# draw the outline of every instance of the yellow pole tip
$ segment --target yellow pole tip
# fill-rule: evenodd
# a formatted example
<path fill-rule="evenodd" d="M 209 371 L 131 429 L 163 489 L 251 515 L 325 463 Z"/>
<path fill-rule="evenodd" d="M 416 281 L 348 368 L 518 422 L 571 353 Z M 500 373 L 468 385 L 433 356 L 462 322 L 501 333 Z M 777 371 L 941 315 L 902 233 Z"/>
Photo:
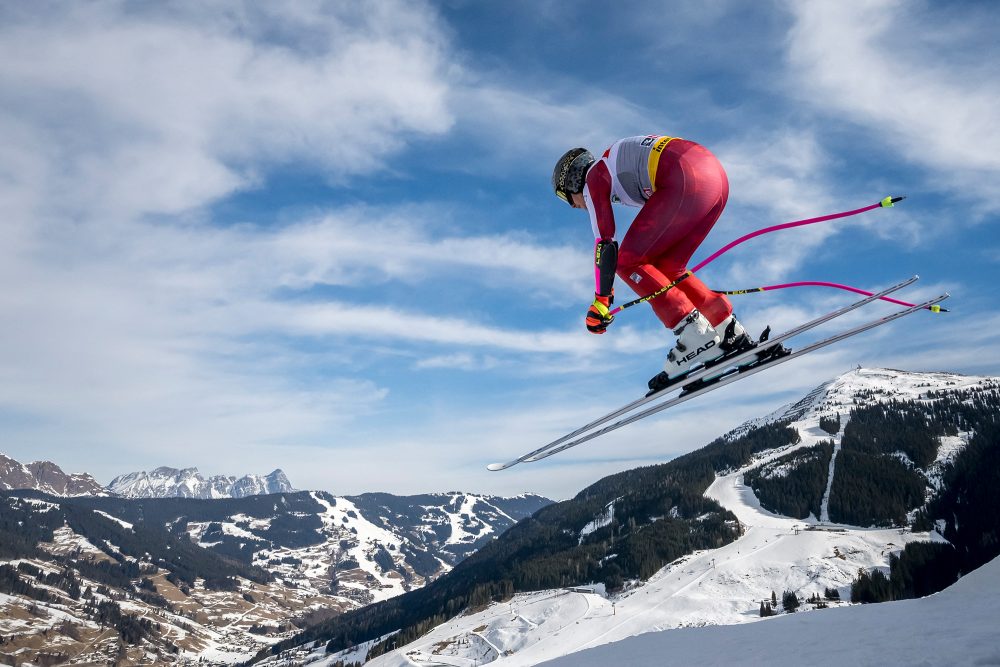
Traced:
<path fill-rule="evenodd" d="M 894 206 L 893 199 L 891 196 L 887 196 L 879 203 L 883 207 L 892 207 Z"/>
<path fill-rule="evenodd" d="M 930 307 L 931 312 L 938 313 L 940 313 L 942 309 L 940 305 L 935 304 Z"/>

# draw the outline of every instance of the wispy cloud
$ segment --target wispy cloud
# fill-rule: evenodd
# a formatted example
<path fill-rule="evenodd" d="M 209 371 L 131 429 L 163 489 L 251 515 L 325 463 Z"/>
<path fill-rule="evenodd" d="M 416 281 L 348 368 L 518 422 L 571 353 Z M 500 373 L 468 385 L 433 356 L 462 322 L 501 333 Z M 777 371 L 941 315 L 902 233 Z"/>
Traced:
<path fill-rule="evenodd" d="M 1000 85 L 994 66 L 998 54 L 996 44 L 983 42 L 982 23 L 996 23 L 995 7 L 974 4 L 938 6 L 922 2 L 898 0 L 868 0 L 848 3 L 787 3 L 796 23 L 788 34 L 788 60 L 796 75 L 793 88 L 807 102 L 827 112 L 867 127 L 881 150 L 893 151 L 933 173 L 937 182 L 979 198 L 983 206 L 994 212 L 1000 207 L 1000 191 L 996 177 L 1000 167 L 1000 133 L 994 120 Z"/>
<path fill-rule="evenodd" d="M 729 176 L 731 197 L 726 213 L 717 226 L 712 238 L 719 239 L 725 235 L 732 240 L 754 229 L 831 212 L 835 204 L 830 187 L 830 178 L 823 167 L 828 157 L 810 130 L 793 130 L 773 133 L 754 133 L 751 137 L 719 146 L 716 150 Z M 814 225 L 754 239 L 752 248 L 733 249 L 727 259 L 732 266 L 727 277 L 734 285 L 749 286 L 748 281 L 769 281 L 785 277 L 803 264 L 823 241 L 839 230 L 836 226 Z M 767 262 L 743 259 L 748 254 L 754 258 L 767 257 Z"/>
<path fill-rule="evenodd" d="M 597 152 L 619 138 L 647 131 L 649 111 L 618 95 L 599 88 L 579 89 L 587 85 L 578 80 L 561 81 L 557 89 L 524 89 L 501 82 L 483 82 L 472 79 L 464 81 L 452 91 L 458 133 L 467 133 L 486 152 L 512 166 L 530 158 L 532 171 L 538 168 L 534 163 L 543 163 L 542 171 L 548 171 L 562 153 L 570 147 L 580 145 Z M 468 168 L 475 168 L 476 162 L 471 161 Z"/>
<path fill-rule="evenodd" d="M 88 211 L 122 218 L 141 213 L 172 213 L 204 204 L 256 182 L 258 164 L 306 160 L 335 177 L 377 170 L 410 137 L 443 133 L 453 120 L 446 106 L 447 64 L 443 59 L 441 31 L 430 15 L 409 3 L 381 2 L 368 13 L 326 4 L 325 9 L 284 13 L 243 4 L 215 11 L 188 6 L 129 8 L 110 2 L 59 8 L 42 4 L 35 10 L 8 8 L 0 35 L 5 55 L 0 66 L 3 106 L 0 123 L 6 135 L 23 137 L 19 149 L 46 156 L 46 164 L 37 164 L 30 185 L 58 195 L 56 209 L 77 216 Z M 293 41 L 274 40 L 283 29 L 313 36 L 312 49 L 292 48 Z"/>
<path fill-rule="evenodd" d="M 246 245 L 258 245 L 271 256 L 266 259 L 284 266 L 282 285 L 303 289 L 316 284 L 349 285 L 380 283 L 391 280 L 407 283 L 424 282 L 430 275 L 460 271 L 465 281 L 499 289 L 539 287 L 561 293 L 586 293 L 584 272 L 589 254 L 586 249 L 539 243 L 523 232 L 474 236 L 458 234 L 441 229 L 440 220 L 455 217 L 451 212 L 403 206 L 392 210 L 370 207 L 346 209 L 282 228 L 279 232 L 261 232 L 256 243 L 248 240 Z"/>
<path fill-rule="evenodd" d="M 424 357 L 413 364 L 416 369 L 457 369 L 471 371 L 489 370 L 499 365 L 498 358 L 491 356 L 485 356 L 481 357 L 470 353 L 463 352 L 459 353 Z"/>

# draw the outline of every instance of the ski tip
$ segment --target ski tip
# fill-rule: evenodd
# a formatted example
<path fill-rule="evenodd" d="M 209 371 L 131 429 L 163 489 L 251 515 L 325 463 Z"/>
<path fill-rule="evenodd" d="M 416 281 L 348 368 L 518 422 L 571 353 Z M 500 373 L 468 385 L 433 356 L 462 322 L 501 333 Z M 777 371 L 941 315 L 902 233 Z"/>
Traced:
<path fill-rule="evenodd" d="M 506 466 L 502 463 L 491 463 L 486 466 L 487 470 L 492 471 L 498 471 L 503 470 Z"/>

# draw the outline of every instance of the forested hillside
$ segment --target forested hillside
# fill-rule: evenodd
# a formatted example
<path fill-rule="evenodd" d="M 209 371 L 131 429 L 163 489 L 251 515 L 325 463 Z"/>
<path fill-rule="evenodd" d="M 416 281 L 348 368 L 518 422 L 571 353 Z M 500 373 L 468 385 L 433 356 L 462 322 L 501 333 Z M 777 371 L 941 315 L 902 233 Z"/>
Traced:
<path fill-rule="evenodd" d="M 741 531 L 734 516 L 703 495 L 718 470 L 736 468 L 748 462 L 755 453 L 795 444 L 800 435 L 782 422 L 757 428 L 734 440 L 718 439 L 706 447 L 665 464 L 645 467 L 609 476 L 581 491 L 575 498 L 542 509 L 457 566 L 451 573 L 423 589 L 334 618 L 274 647 L 274 653 L 307 641 L 326 640 L 331 650 L 338 650 L 403 629 L 387 643 L 373 647 L 372 656 L 393 645 L 400 645 L 465 609 L 510 597 L 513 593 L 602 581 L 611 591 L 621 587 L 627 578 L 647 578 L 667 563 L 691 551 L 718 547 L 738 537 Z"/>
<path fill-rule="evenodd" d="M 897 526 L 910 524 L 910 514 L 924 506 L 929 492 L 937 486 L 944 489 L 962 488 L 964 493 L 979 493 L 979 477 L 989 476 L 989 470 L 972 472 L 965 460 L 986 458 L 996 443 L 995 430 L 1000 410 L 1000 394 L 995 387 L 956 392 L 929 391 L 921 401 L 892 400 L 861 406 L 851 410 L 835 465 L 836 471 L 831 492 L 829 511 L 831 521 L 862 526 Z M 968 442 L 955 460 L 935 465 L 943 436 L 958 437 L 961 433 Z M 947 518 L 942 509 L 931 509 L 934 518 Z M 941 500 L 932 507 L 943 508 L 945 504 L 956 505 L 955 501 Z M 959 480 L 958 474 L 968 479 Z"/>
<path fill-rule="evenodd" d="M 810 516 L 818 519 L 821 515 L 821 504 L 828 480 L 830 460 L 834 449 L 833 441 L 827 441 L 815 446 L 798 450 L 745 473 L 745 483 L 751 487 L 764 508 L 776 513 L 804 520 Z"/>
<path fill-rule="evenodd" d="M 887 590 L 891 596 L 909 596 L 944 587 L 959 574 L 1000 552 L 996 513 L 982 511 L 982 507 L 1000 506 L 997 425 L 1000 403 L 997 383 L 987 382 L 968 391 L 937 390 L 930 382 L 926 390 L 909 392 L 905 401 L 887 387 L 837 397 L 818 390 L 788 413 L 790 419 L 743 429 L 666 464 L 636 469 L 607 477 L 580 492 L 574 499 L 547 507 L 425 589 L 338 617 L 275 647 L 275 652 L 304 642 L 324 640 L 332 652 L 400 630 L 390 639 L 373 647 L 370 656 L 407 643 L 466 608 L 475 609 L 520 592 L 599 582 L 612 592 L 631 579 L 645 579 L 673 560 L 694 550 L 716 548 L 738 537 L 741 529 L 730 513 L 703 496 L 716 475 L 738 470 L 764 452 L 768 462 L 744 472 L 744 482 L 752 488 L 765 509 L 801 519 L 819 518 L 834 451 L 838 448 L 829 502 L 831 521 L 864 526 L 938 526 L 955 545 L 916 544 L 893 556 L 886 586 L 861 581 L 857 595 L 863 599 L 866 587 Z M 810 428 L 810 446 L 793 449 L 801 440 L 800 428 Z M 916 379 L 887 370 L 885 376 Z M 816 431 L 833 439 L 816 438 Z M 974 497 L 978 511 L 967 502 Z"/>

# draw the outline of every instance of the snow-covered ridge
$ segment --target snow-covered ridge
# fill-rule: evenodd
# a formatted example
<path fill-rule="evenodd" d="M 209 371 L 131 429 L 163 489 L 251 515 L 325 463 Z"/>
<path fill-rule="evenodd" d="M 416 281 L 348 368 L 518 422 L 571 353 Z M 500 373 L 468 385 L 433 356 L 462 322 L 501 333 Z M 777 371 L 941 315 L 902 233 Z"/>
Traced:
<path fill-rule="evenodd" d="M 136 498 L 151 497 L 155 498 L 178 497 L 203 499 L 226 498 L 239 498 L 255 495 L 278 493 L 287 493 L 295 491 L 284 472 L 278 469 L 265 476 L 249 475 L 240 478 L 218 475 L 205 479 L 196 468 L 177 469 L 168 467 L 159 467 L 152 471 L 141 471 L 119 476 L 113 479 L 108 486 L 109 491 L 122 496 Z"/>
<path fill-rule="evenodd" d="M 732 440 L 745 434 L 751 429 L 781 421 L 797 422 L 840 413 L 843 420 L 855 405 L 888 400 L 913 401 L 924 400 L 930 391 L 955 391 L 969 389 L 1000 388 L 1000 379 L 986 376 L 971 376 L 942 372 L 920 373 L 890 369 L 874 369 L 858 367 L 832 380 L 822 383 L 801 399 L 783 406 L 765 416 L 748 421 L 726 434 L 726 438 Z"/>
<path fill-rule="evenodd" d="M 988 388 L 1000 388 L 1000 381 L 996 378 L 981 376 L 968 376 L 951 373 L 918 373 L 889 369 L 868 369 L 859 367 L 819 386 L 802 399 L 781 408 L 764 418 L 750 421 L 731 432 L 727 437 L 738 436 L 753 427 L 784 420 L 800 421 L 838 413 L 844 418 L 855 405 L 893 400 L 908 401 L 926 400 L 929 391 L 953 391 Z"/>

